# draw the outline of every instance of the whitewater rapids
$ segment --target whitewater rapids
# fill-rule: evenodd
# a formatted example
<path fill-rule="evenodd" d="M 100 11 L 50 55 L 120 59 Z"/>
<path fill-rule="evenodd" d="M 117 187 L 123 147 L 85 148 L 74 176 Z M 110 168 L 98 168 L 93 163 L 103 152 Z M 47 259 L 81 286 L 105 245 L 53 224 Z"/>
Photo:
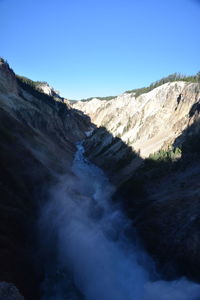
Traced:
<path fill-rule="evenodd" d="M 155 274 L 153 262 L 138 244 L 136 237 L 134 244 L 129 238 L 131 225 L 121 211 L 119 206 L 112 203 L 111 198 L 115 190 L 103 172 L 84 158 L 84 148 L 80 142 L 77 147 L 71 174 L 59 177 L 59 183 L 49 189 L 49 200 L 41 209 L 39 224 L 40 237 L 45 269 L 45 279 L 42 286 L 43 293 L 42 300 L 173 300 L 200 300 L 200 286 L 183 278 L 176 281 L 167 281 L 159 280 L 157 274 Z"/>

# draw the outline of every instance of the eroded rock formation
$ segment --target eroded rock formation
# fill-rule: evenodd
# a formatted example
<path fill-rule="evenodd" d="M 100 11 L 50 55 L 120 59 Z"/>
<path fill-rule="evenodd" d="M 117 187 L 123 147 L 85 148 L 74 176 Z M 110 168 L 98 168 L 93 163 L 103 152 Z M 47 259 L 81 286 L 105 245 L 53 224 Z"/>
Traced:
<path fill-rule="evenodd" d="M 200 97 L 200 91 L 198 83 L 189 83 L 181 81 L 176 82 L 168 83 L 156 88 L 151 91 L 136 98 L 134 93 L 130 94 L 123 94 L 110 101 L 94 99 L 84 102 L 80 101 L 75 103 L 73 107 L 83 111 L 86 114 L 90 116 L 93 123 L 100 127 L 104 127 L 105 131 L 101 128 L 96 130 L 92 136 L 86 142 L 86 148 L 88 153 L 88 157 L 100 166 L 106 167 L 106 163 L 110 171 L 115 171 L 115 161 L 112 168 L 111 164 L 112 158 L 116 161 L 122 161 L 122 167 L 119 173 L 114 175 L 113 180 L 117 184 L 128 177 L 130 173 L 138 167 L 143 160 L 138 160 L 138 155 L 143 159 L 156 152 L 161 149 L 166 149 L 171 146 L 177 137 L 180 136 L 185 129 L 193 124 L 197 119 L 196 113 L 191 113 L 192 109 L 199 105 Z M 127 145 L 132 149 L 132 153 L 139 154 L 127 157 Z M 118 141 L 113 141 L 116 136 Z M 177 146 L 184 140 L 180 140 Z M 110 162 L 108 165 L 108 158 Z"/>
<path fill-rule="evenodd" d="M 40 200 L 45 199 L 45 186 L 51 184 L 55 177 L 55 173 L 64 173 L 71 172 L 70 169 L 76 147 L 75 142 L 85 137 L 85 131 L 87 131 L 90 123 L 88 118 L 72 109 L 64 103 L 56 101 L 53 97 L 44 94 L 33 89 L 20 86 L 18 81 L 14 73 L 4 61 L 0 61 L 0 117 L 1 121 L 0 136 L 0 224 L 1 231 L 0 234 L 0 281 L 5 281 L 14 283 L 26 299 L 39 299 L 39 284 L 43 275 L 39 257 L 36 247 L 36 237 L 34 234 L 34 225 L 37 215 L 37 206 Z"/>

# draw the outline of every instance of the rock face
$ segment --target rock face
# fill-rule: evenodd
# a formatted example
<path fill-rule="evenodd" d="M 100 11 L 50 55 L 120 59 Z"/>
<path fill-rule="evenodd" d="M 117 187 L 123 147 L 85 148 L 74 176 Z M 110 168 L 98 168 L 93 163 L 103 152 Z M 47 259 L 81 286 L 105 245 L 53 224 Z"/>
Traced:
<path fill-rule="evenodd" d="M 119 189 L 118 194 L 121 193 L 125 210 L 137 229 L 144 244 L 148 250 L 161 264 L 161 270 L 171 278 L 178 273 L 180 276 L 185 275 L 194 279 L 200 281 L 200 260 L 199 256 L 200 242 L 200 188 L 199 184 L 200 180 L 200 171 L 199 132 L 192 137 L 189 129 L 189 135 L 185 139 L 182 151 L 182 158 L 175 161 L 152 160 L 146 161 L 142 167 L 126 182 Z M 189 139 L 195 142 L 190 144 Z"/>
<path fill-rule="evenodd" d="M 56 174 L 61 173 L 69 173 L 75 150 L 75 142 L 81 140 L 86 136 L 84 132 L 90 130 L 90 123 L 89 118 L 73 109 L 64 103 L 56 101 L 53 97 L 40 92 L 31 88 L 23 87 L 17 79 L 14 73 L 9 67 L 7 63 L 0 61 L 0 117 L 1 121 L 0 136 L 0 230 L 0 281 L 13 282 L 24 296 L 26 300 L 39 299 L 39 286 L 42 276 L 42 270 L 40 266 L 39 256 L 36 245 L 36 238 L 34 235 L 34 226 L 37 215 L 37 206 L 42 199 L 45 199 L 45 186 L 53 183 L 56 179 Z"/>
<path fill-rule="evenodd" d="M 24 297 L 21 296 L 18 290 L 13 284 L 4 282 L 0 282 L 0 299 L 2 300 L 6 299 L 4 300 L 24 300 Z"/>
<path fill-rule="evenodd" d="M 170 279 L 174 278 L 178 275 L 185 275 L 200 282 L 200 261 L 199 257 L 200 245 L 200 189 L 199 185 L 200 179 L 200 144 L 199 140 L 200 130 L 200 87 L 198 83 L 175 82 L 165 84 L 135 99 L 134 94 L 124 94 L 108 102 L 96 99 L 86 102 L 78 102 L 73 106 L 90 115 L 91 119 L 99 128 L 95 129 L 92 135 L 85 142 L 88 157 L 104 169 L 109 174 L 111 179 L 120 187 L 115 199 L 120 199 L 128 216 L 133 220 L 134 226 L 138 231 L 144 245 L 159 263 L 160 270 Z M 182 157 L 179 156 L 177 160 L 164 159 L 160 158 L 156 160 L 151 159 L 145 160 L 150 154 L 162 149 L 166 149 L 170 146 L 182 147 Z"/>
<path fill-rule="evenodd" d="M 44 92 L 46 94 L 53 97 L 61 98 L 58 91 L 55 91 L 53 87 L 52 87 L 46 82 L 42 82 L 38 84 L 38 88 Z"/>
<path fill-rule="evenodd" d="M 181 133 L 196 120 L 195 114 L 191 115 L 191 109 L 199 103 L 200 95 L 197 83 L 189 83 L 179 81 L 171 83 L 167 83 L 147 93 L 135 98 L 134 93 L 130 94 L 123 94 L 114 99 L 109 101 L 105 101 L 94 99 L 84 102 L 80 101 L 75 103 L 73 107 L 82 111 L 91 117 L 92 122 L 98 126 L 106 129 L 102 143 L 102 129 L 96 130 L 86 143 L 87 150 L 89 158 L 101 166 L 105 168 L 104 161 L 109 157 L 110 162 L 113 155 L 117 161 L 123 161 L 127 159 L 127 152 L 122 150 L 124 142 L 125 149 L 128 146 L 132 148 L 132 152 L 138 155 L 143 159 L 156 152 L 161 149 L 165 149 L 172 144 Z M 118 175 L 113 177 L 115 183 L 121 182 L 122 178 L 126 178 L 131 171 L 139 166 L 138 156 L 133 155 L 133 159 L 127 160 L 128 167 L 125 165 Z M 119 138 L 117 145 L 114 141 L 115 136 Z M 113 170 L 111 164 L 109 164 L 109 170 Z M 115 171 L 115 164 L 114 162 L 113 171 Z M 106 132 L 110 133 L 109 137 Z"/>

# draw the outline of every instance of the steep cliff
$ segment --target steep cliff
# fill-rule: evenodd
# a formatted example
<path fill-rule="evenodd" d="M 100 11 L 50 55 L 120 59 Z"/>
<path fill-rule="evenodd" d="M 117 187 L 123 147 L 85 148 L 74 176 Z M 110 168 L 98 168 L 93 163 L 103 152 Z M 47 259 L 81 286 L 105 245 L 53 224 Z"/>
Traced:
<path fill-rule="evenodd" d="M 96 130 L 93 134 L 86 142 L 86 146 L 88 157 L 100 166 L 106 168 L 106 164 L 114 182 L 118 183 L 124 180 L 140 165 L 142 161 L 138 156 L 143 159 L 156 152 L 161 149 L 167 149 L 185 129 L 196 121 L 196 115 L 190 113 L 191 109 L 199 103 L 200 92 L 198 83 L 191 83 L 180 81 L 167 83 L 160 86 L 145 94 L 135 97 L 135 93 L 123 94 L 114 99 L 109 101 L 105 101 L 94 99 L 85 102 L 79 101 L 72 106 L 82 111 L 91 117 L 92 122 L 99 127 L 104 127 L 105 131 L 101 128 Z M 116 161 L 121 162 L 122 167 L 116 172 Z M 127 154 L 127 146 L 129 146 L 129 152 L 136 155 Z M 115 160 L 112 166 L 112 159 Z M 116 174 L 111 175 L 111 171 Z M 114 140 L 115 137 L 119 139 Z"/>
<path fill-rule="evenodd" d="M 45 186 L 52 184 L 56 179 L 56 174 L 71 172 L 70 168 L 76 147 L 75 142 L 85 137 L 85 131 L 89 130 L 89 118 L 71 108 L 64 103 L 56 101 L 51 95 L 47 95 L 23 82 L 15 76 L 14 72 L 10 68 L 8 64 L 1 60 L 0 63 L 0 117 L 1 121 L 0 136 L 0 242 L 0 281 L 13 282 L 27 299 L 39 299 L 39 283 L 41 279 L 42 273 L 36 245 L 36 237 L 34 234 L 34 225 L 37 215 L 37 207 L 40 201 L 45 198 Z"/>
<path fill-rule="evenodd" d="M 146 248 L 154 257 L 164 275 L 171 279 L 183 274 L 193 279 L 200 281 L 199 269 L 200 265 L 199 255 L 200 243 L 200 200 L 199 194 L 200 170 L 200 145 L 199 141 L 200 129 L 200 87 L 198 83 L 175 82 L 165 84 L 148 93 L 135 98 L 134 94 L 124 94 L 111 101 L 101 101 L 97 99 L 86 102 L 79 102 L 73 105 L 88 114 L 98 127 L 85 142 L 88 157 L 100 166 L 110 175 L 111 180 L 120 187 L 114 198 L 121 201 L 127 214 L 133 221 L 134 226 L 138 231 Z"/>
<path fill-rule="evenodd" d="M 141 167 L 133 174 L 131 178 L 122 184 L 119 189 L 116 198 L 120 197 L 123 201 L 124 208 L 127 214 L 133 221 L 134 226 L 139 232 L 143 242 L 146 247 L 159 263 L 159 267 L 164 274 L 172 278 L 178 274 L 187 276 L 193 279 L 200 281 L 200 275 L 199 271 L 200 265 L 199 255 L 200 243 L 200 199 L 199 195 L 200 189 L 199 185 L 200 179 L 200 150 L 199 133 L 200 135 L 199 121 L 185 130 L 175 143 L 182 141 L 181 156 L 176 157 L 172 152 L 166 152 L 162 151 L 144 161 Z M 199 119 L 199 114 L 196 110 L 196 117 Z"/>

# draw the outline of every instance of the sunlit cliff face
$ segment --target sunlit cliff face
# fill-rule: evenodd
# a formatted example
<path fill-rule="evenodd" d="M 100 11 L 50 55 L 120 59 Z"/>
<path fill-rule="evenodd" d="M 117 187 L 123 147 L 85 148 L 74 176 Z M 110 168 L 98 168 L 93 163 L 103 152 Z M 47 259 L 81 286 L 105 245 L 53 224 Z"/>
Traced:
<path fill-rule="evenodd" d="M 105 128 L 104 135 L 101 128 L 95 131 L 93 135 L 86 141 L 85 145 L 88 158 L 105 170 L 114 171 L 113 174 L 110 172 L 113 182 L 118 185 L 129 177 L 130 173 L 135 171 L 145 158 L 161 149 L 166 149 L 172 146 L 174 142 L 185 130 L 199 119 L 198 105 L 200 96 L 200 89 L 198 83 L 191 83 L 180 81 L 164 84 L 135 98 L 135 93 L 125 93 L 110 101 L 94 99 L 85 102 L 79 101 L 74 104 L 73 107 L 79 109 L 91 117 L 92 122 L 98 126 Z M 137 157 L 132 156 L 127 154 L 127 146 L 129 146 L 134 153 L 138 154 L 143 159 L 138 161 Z M 114 137 L 119 138 L 118 144 L 113 142 Z M 116 165 L 120 165 L 119 170 L 115 171 Z M 116 161 L 111 167 L 110 161 Z M 175 144 L 180 147 L 180 142 Z"/>

